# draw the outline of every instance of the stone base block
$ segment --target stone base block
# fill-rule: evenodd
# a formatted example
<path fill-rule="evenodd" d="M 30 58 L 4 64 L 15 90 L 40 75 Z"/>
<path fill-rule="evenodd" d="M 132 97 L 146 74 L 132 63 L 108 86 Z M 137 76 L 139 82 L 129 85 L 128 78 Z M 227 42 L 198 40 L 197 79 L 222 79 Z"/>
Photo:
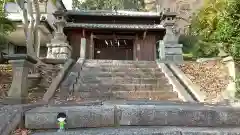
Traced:
<path fill-rule="evenodd" d="M 185 60 L 183 60 L 183 56 L 181 55 L 166 55 L 165 57 L 166 61 L 171 61 L 173 63 L 181 63 Z"/>
<path fill-rule="evenodd" d="M 56 118 L 57 114 L 61 112 L 65 112 L 67 116 L 67 128 L 94 127 L 100 127 L 123 126 L 170 126 L 211 127 L 236 127 L 240 125 L 240 108 L 234 108 L 223 106 L 214 106 L 198 104 L 184 104 L 180 105 L 176 104 L 148 105 L 128 105 L 120 104 L 116 105 L 110 104 L 106 104 L 102 106 L 84 106 L 60 107 L 62 106 L 54 107 L 44 107 L 36 108 L 25 113 L 25 124 L 26 128 L 33 129 L 42 129 L 57 128 L 57 122 Z"/>
<path fill-rule="evenodd" d="M 206 128 L 188 127 L 120 127 L 116 128 L 102 128 L 88 129 L 84 129 L 74 130 L 62 132 L 47 132 L 35 133 L 32 135 L 238 135 L 240 132 L 240 128 Z"/>
<path fill-rule="evenodd" d="M 10 97 L 6 97 L 3 101 L 4 104 L 11 105 L 20 104 L 24 104 L 28 103 L 28 98 L 22 98 Z"/>
<path fill-rule="evenodd" d="M 148 105 L 150 106 L 140 105 L 132 106 L 124 105 L 120 105 L 118 106 L 117 106 L 119 114 L 118 115 L 120 119 L 119 120 L 119 124 L 123 126 L 130 126 L 128 125 L 137 126 L 185 126 L 208 127 L 218 127 L 235 126 L 239 126 L 240 124 L 240 110 L 236 110 L 225 107 L 219 107 L 213 108 L 215 107 L 207 107 L 199 105 L 193 106 L 182 106 L 184 105 L 176 106 L 154 106 Z"/>
<path fill-rule="evenodd" d="M 20 123 L 22 119 L 22 111 L 21 107 L 15 106 L 1 106 L 0 109 L 0 135 L 7 135 L 11 134 L 11 132 L 15 130 Z"/>
<path fill-rule="evenodd" d="M 44 107 L 36 108 L 25 113 L 25 124 L 26 128 L 33 129 L 45 129 L 58 128 L 57 125 L 57 117 L 58 113 L 62 112 L 66 113 L 67 117 L 67 123 L 66 128 L 90 127 L 97 127 L 114 126 L 114 106 L 74 106 L 70 107 Z"/>

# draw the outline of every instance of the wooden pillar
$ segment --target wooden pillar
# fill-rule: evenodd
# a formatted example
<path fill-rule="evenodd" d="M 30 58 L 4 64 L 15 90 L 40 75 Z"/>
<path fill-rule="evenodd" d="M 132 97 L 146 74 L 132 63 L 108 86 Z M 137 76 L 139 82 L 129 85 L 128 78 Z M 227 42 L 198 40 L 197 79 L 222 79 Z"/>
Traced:
<path fill-rule="evenodd" d="M 157 60 L 157 44 L 158 44 L 155 36 L 155 43 L 153 49 L 154 56 L 154 60 Z"/>
<path fill-rule="evenodd" d="M 165 45 L 162 39 L 161 41 L 160 39 L 159 44 L 159 50 L 158 48 L 159 52 L 159 57 L 161 60 L 165 60 L 166 56 L 165 55 Z"/>
<path fill-rule="evenodd" d="M 92 32 L 91 31 L 90 42 L 89 55 L 89 59 L 94 59 L 94 41 L 93 40 L 94 36 Z"/>
<path fill-rule="evenodd" d="M 136 36 L 136 42 L 137 40 L 136 45 L 136 61 L 140 60 L 141 58 L 140 45 L 139 39 L 137 34 Z"/>
<path fill-rule="evenodd" d="M 136 48 L 137 40 L 135 36 L 133 47 L 133 60 L 136 60 L 137 59 L 136 52 Z"/>
<path fill-rule="evenodd" d="M 86 38 L 81 38 L 81 42 L 80 53 L 80 58 L 82 59 L 86 59 Z"/>

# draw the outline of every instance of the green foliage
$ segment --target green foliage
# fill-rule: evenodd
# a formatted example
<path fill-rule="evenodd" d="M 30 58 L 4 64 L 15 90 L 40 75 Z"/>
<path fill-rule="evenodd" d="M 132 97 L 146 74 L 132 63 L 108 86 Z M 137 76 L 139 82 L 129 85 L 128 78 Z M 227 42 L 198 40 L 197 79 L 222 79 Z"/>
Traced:
<path fill-rule="evenodd" d="M 196 57 L 214 57 L 218 55 L 219 51 L 218 46 L 215 44 L 218 43 L 215 38 L 215 31 L 217 30 L 219 22 L 221 18 L 221 13 L 225 7 L 226 1 L 224 0 L 205 0 L 203 6 L 197 13 L 192 16 L 192 19 L 189 31 L 189 35 L 190 35 L 195 38 L 193 43 L 192 41 L 192 50 L 191 48 L 192 54 Z"/>
<path fill-rule="evenodd" d="M 198 58 L 201 57 L 213 57 L 217 56 L 219 52 L 218 48 L 215 43 L 207 42 L 200 40 L 193 46 L 192 52 L 193 56 Z"/>
<path fill-rule="evenodd" d="M 82 3 L 78 0 L 74 0 L 73 3 L 73 7 L 84 10 L 110 10 L 114 8 L 116 5 L 117 9 L 127 9 L 140 10 L 144 10 L 144 0 L 86 0 L 86 1 Z"/>
<path fill-rule="evenodd" d="M 214 33 L 214 37 L 216 42 L 219 42 L 224 44 L 224 48 L 226 52 L 235 57 L 239 57 L 240 55 L 240 21 L 239 23 L 240 17 L 240 1 L 238 0 L 228 0 L 228 2 L 225 9 L 220 12 L 222 14 L 218 15 L 220 16 L 219 23 L 218 23 L 216 31 Z"/>
<path fill-rule="evenodd" d="M 201 8 L 197 14 L 193 15 L 190 30 L 190 34 L 197 37 L 198 39 L 196 43 L 194 44 L 195 50 L 198 53 L 195 55 L 209 56 L 218 54 L 219 46 L 216 45 L 219 44 L 223 45 L 223 48 L 226 53 L 235 57 L 239 57 L 240 55 L 240 1 L 238 0 L 205 0 L 205 4 L 204 4 L 203 8 Z"/>
<path fill-rule="evenodd" d="M 57 1 L 57 0 L 52 0 L 52 2 L 55 6 Z"/>
<path fill-rule="evenodd" d="M 0 50 L 4 48 L 4 46 L 2 46 L 7 44 L 7 40 L 6 37 L 10 32 L 14 31 L 15 27 L 14 23 L 6 18 L 7 15 L 4 10 L 4 6 L 6 2 L 12 2 L 12 0 L 7 0 L 3 1 L 0 1 L 0 43 L 1 47 L 0 45 Z"/>
<path fill-rule="evenodd" d="M 187 54 L 192 52 L 194 47 L 193 44 L 194 46 L 195 42 L 197 42 L 197 40 L 194 36 L 190 35 L 180 35 L 179 38 L 179 43 L 182 44 L 183 44 L 183 50 L 184 54 Z"/>

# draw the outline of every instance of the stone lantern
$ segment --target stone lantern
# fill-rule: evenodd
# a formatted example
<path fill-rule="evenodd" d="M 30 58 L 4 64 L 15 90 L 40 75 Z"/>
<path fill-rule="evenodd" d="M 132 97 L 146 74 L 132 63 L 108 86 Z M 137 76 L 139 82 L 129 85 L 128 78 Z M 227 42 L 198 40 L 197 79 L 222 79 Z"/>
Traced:
<path fill-rule="evenodd" d="M 66 24 L 66 21 L 64 17 L 64 11 L 56 11 L 54 14 L 56 18 L 55 23 L 56 26 L 56 30 L 54 34 L 54 38 L 51 41 L 51 43 L 47 44 L 48 49 L 47 56 L 48 59 L 67 59 L 71 57 L 71 53 L 72 49 L 68 42 L 63 30 Z"/>
<path fill-rule="evenodd" d="M 179 36 L 178 36 L 176 31 L 174 29 L 175 24 L 176 20 L 175 21 L 176 15 L 176 13 L 172 12 L 168 11 L 170 10 L 165 10 L 163 13 L 163 26 L 165 27 L 166 31 L 166 33 L 163 39 L 163 41 L 165 49 L 164 48 L 165 54 L 165 60 L 171 62 L 175 63 L 179 63 L 183 62 L 182 48 L 182 44 L 178 44 L 178 40 Z"/>

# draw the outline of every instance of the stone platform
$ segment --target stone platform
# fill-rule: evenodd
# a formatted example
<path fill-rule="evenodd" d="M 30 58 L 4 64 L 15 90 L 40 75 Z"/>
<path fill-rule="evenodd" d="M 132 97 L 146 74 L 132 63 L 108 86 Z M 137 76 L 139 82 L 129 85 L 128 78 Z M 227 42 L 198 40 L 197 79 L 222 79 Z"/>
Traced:
<path fill-rule="evenodd" d="M 57 127 L 56 121 L 57 123 L 56 117 L 58 113 L 62 112 L 66 113 L 67 117 L 67 123 L 66 127 L 70 129 L 75 128 L 111 127 L 126 126 L 177 126 L 200 127 L 236 127 L 240 126 L 240 108 L 234 108 L 225 106 L 215 105 L 209 105 L 190 103 L 173 103 L 169 102 L 161 103 L 155 102 L 143 103 L 139 102 L 104 102 L 103 105 L 85 106 L 59 106 L 39 107 L 26 112 L 25 115 L 25 124 L 26 128 L 33 129 L 56 129 Z"/>
<path fill-rule="evenodd" d="M 190 127 L 192 128 L 186 127 L 119 127 L 115 128 L 98 128 L 74 130 L 70 130 L 63 132 L 50 131 L 44 132 L 35 133 L 32 135 L 239 135 L 240 133 L 240 128 L 198 128 Z"/>
<path fill-rule="evenodd" d="M 19 106 L 0 106 L 0 135 L 9 135 L 11 131 L 15 129 L 20 122 L 22 118 L 22 108 Z"/>

